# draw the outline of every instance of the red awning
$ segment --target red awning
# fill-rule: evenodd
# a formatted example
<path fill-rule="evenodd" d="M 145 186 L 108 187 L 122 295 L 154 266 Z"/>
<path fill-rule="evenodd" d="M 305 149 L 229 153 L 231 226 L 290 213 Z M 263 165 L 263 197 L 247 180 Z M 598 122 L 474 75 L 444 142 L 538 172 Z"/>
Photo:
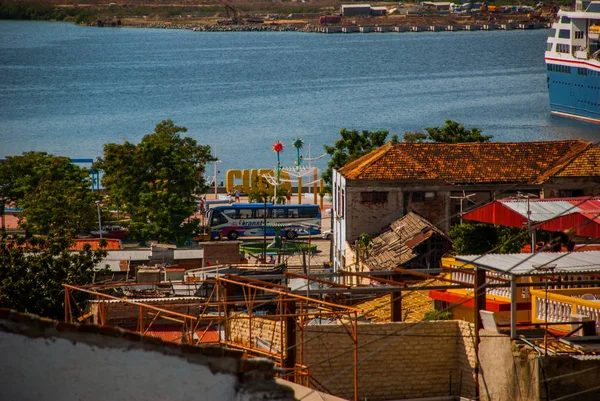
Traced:
<path fill-rule="evenodd" d="M 521 228 L 525 228 L 527 224 L 527 212 L 530 212 L 532 222 L 539 229 L 551 231 L 562 231 L 570 229 L 574 229 L 577 236 L 600 238 L 600 197 L 582 197 L 578 198 L 536 199 L 508 199 L 495 201 L 464 214 L 462 219 Z"/>

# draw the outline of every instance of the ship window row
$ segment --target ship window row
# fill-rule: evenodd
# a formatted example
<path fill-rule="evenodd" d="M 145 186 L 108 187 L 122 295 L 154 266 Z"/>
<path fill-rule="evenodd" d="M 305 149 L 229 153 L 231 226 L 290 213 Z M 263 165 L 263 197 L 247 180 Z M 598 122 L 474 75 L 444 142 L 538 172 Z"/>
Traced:
<path fill-rule="evenodd" d="M 563 16 L 562 15 L 560 22 L 563 23 L 570 23 L 570 21 L 571 21 L 569 17 Z"/>
<path fill-rule="evenodd" d="M 550 51 L 552 50 L 553 43 L 552 42 L 548 42 L 547 45 L 547 49 L 545 50 Z"/>
<path fill-rule="evenodd" d="M 571 67 L 562 65 L 547 64 L 547 70 L 549 71 L 562 73 L 569 74 L 571 73 Z"/>
<path fill-rule="evenodd" d="M 575 39 L 583 39 L 584 36 L 584 32 L 582 31 L 575 31 Z"/>
<path fill-rule="evenodd" d="M 562 53 L 570 53 L 570 45 L 568 44 L 558 43 L 557 46 L 557 52 Z"/>
<path fill-rule="evenodd" d="M 577 70 L 577 75 L 586 76 L 598 76 L 599 74 L 599 72 L 598 71 L 590 70 L 586 69 L 588 68 L 582 68 L 578 67 Z"/>

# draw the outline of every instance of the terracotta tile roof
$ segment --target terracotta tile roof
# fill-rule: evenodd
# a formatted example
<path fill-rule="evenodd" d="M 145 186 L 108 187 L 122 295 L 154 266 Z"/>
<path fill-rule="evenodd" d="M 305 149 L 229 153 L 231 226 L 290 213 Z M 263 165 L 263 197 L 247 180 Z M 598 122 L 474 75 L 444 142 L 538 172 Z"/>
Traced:
<path fill-rule="evenodd" d="M 589 142 L 578 140 L 565 140 L 561 141 L 502 143 L 498 142 L 482 143 L 447 144 L 433 143 L 388 143 L 380 148 L 342 167 L 339 171 L 346 179 L 407 180 L 443 180 L 450 184 L 505 183 L 523 182 L 540 183 L 553 176 L 600 176 L 600 147 Z"/>
<path fill-rule="evenodd" d="M 388 270 L 394 267 L 398 267 L 416 257 L 417 255 L 413 249 L 428 239 L 434 233 L 444 238 L 450 239 L 440 230 L 424 218 L 413 211 L 392 223 L 389 230 L 372 239 L 373 244 L 368 257 L 364 262 L 373 270 Z"/>
<path fill-rule="evenodd" d="M 90 244 L 92 250 L 96 250 L 100 248 L 99 244 L 101 240 L 100 238 L 87 238 L 83 239 L 75 239 L 73 246 L 69 247 L 69 250 L 74 251 L 82 251 L 85 244 Z M 121 240 L 115 239 L 105 238 L 104 241 L 106 241 L 106 250 L 119 250 L 123 248 Z"/>

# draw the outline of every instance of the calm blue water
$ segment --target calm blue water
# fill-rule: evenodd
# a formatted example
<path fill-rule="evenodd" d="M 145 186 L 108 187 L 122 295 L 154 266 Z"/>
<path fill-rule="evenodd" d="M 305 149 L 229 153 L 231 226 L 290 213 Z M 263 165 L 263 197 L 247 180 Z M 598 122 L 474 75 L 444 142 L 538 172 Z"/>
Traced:
<path fill-rule="evenodd" d="M 188 128 L 187 135 L 216 148 L 216 154 L 222 161 L 221 170 L 274 166 L 276 158 L 270 148 L 277 139 L 287 146 L 281 156 L 283 165 L 292 165 L 295 155 L 290 142 L 298 136 L 305 140 L 305 157 L 310 143 L 312 157 L 321 154 L 323 144 L 331 144 L 338 138 L 340 128 L 377 130 L 385 129 L 398 134 L 440 124 L 447 118 L 480 128 L 499 142 L 582 138 L 590 141 L 599 139 L 600 126 L 550 116 L 543 58 L 547 30 L 519 31 L 327 35 L 299 33 L 202 33 L 182 30 L 118 29 L 81 27 L 64 23 L 0 21 L 0 157 L 36 150 L 78 158 L 94 158 L 101 155 L 104 142 L 138 141 L 164 118 Z"/>

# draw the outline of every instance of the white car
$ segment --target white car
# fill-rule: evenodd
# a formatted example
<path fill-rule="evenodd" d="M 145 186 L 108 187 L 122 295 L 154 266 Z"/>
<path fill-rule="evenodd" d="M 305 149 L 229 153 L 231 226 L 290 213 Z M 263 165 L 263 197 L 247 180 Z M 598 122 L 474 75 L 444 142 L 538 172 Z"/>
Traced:
<path fill-rule="evenodd" d="M 325 239 L 330 240 L 332 237 L 332 230 L 327 230 L 322 233 L 322 238 Z"/>

